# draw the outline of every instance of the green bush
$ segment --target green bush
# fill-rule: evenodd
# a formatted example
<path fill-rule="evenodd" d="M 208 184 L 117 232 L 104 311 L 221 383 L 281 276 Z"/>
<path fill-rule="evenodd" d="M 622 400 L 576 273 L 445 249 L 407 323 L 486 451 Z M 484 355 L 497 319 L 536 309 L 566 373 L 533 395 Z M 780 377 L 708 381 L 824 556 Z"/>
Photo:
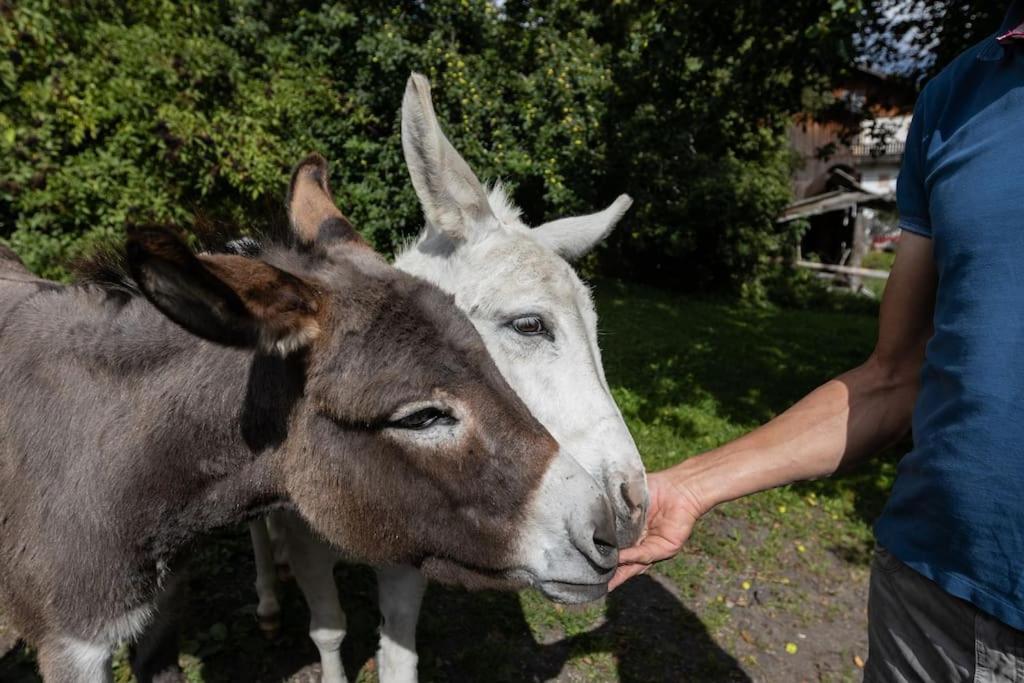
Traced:
<path fill-rule="evenodd" d="M 782 135 L 784 124 L 809 91 L 825 90 L 857 23 L 856 2 L 793 2 L 784 13 L 749 2 L 688 3 L 444 0 L 429 3 L 311 2 L 264 3 L 251 0 L 208 2 L 21 0 L 13 7 L 0 5 L 0 235 L 44 276 L 63 277 L 65 261 L 120 233 L 126 223 L 153 221 L 191 225 L 196 216 L 245 229 L 261 228 L 278 213 L 290 165 L 310 150 L 321 150 L 333 163 L 333 184 L 340 205 L 378 248 L 388 252 L 422 225 L 420 213 L 402 162 L 397 110 L 409 71 L 423 71 L 434 84 L 436 106 L 454 143 L 484 179 L 507 178 L 531 222 L 602 207 L 622 191 L 638 200 L 625 228 L 591 265 L 603 271 L 684 286 L 760 295 L 766 277 L 794 237 L 773 220 L 788 198 L 789 160 Z"/>

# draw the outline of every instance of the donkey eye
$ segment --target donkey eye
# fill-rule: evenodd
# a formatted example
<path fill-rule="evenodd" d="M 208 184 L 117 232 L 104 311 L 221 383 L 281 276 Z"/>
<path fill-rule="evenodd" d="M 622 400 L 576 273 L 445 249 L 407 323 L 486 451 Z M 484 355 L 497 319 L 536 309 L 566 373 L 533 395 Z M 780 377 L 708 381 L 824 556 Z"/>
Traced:
<path fill-rule="evenodd" d="M 437 408 L 429 407 L 414 412 L 389 423 L 389 426 L 396 428 L 414 430 L 419 430 L 426 429 L 435 425 L 450 425 L 455 423 L 454 417 L 449 413 Z"/>
<path fill-rule="evenodd" d="M 551 336 L 541 317 L 536 315 L 530 315 L 517 318 L 511 321 L 510 325 L 514 331 L 523 336 L 533 336 L 544 335 Z"/>

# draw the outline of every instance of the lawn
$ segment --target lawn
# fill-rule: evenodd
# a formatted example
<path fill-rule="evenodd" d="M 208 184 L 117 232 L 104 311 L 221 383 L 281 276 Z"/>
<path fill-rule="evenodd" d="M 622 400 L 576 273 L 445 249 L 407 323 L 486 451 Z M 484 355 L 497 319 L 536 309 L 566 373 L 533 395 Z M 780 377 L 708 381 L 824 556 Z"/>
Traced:
<path fill-rule="evenodd" d="M 877 516 L 894 473 L 892 453 L 845 477 L 773 491 L 722 506 L 702 521 L 682 556 L 625 585 L 602 603 L 570 609 L 546 603 L 536 594 L 467 593 L 433 585 L 428 592 L 420 628 L 421 678 L 442 681 L 557 680 L 572 681 L 734 681 L 859 680 L 859 667 L 866 656 L 865 613 L 871 522 Z M 872 347 L 876 321 L 863 314 L 764 309 L 687 297 L 606 280 L 596 286 L 607 375 L 649 469 L 661 468 L 734 438 L 776 414 L 823 380 L 863 360 Z M 184 648 L 188 672 L 192 681 L 315 680 L 317 654 L 305 635 L 306 612 L 294 583 L 283 585 L 284 624 L 280 638 L 266 642 L 255 627 L 252 558 L 245 529 L 230 529 L 196 549 Z M 350 624 L 343 655 L 352 680 L 376 681 L 373 657 L 377 619 L 373 574 L 364 568 L 340 566 L 336 572 Z M 19 649 L 0 661 L 0 680 L 25 680 L 31 654 Z M 116 680 L 130 679 L 122 663 Z"/>
<path fill-rule="evenodd" d="M 891 271 L 895 258 L 895 252 L 877 251 L 871 251 L 865 255 L 861 265 L 864 268 Z M 864 283 L 874 295 L 876 299 L 880 299 L 883 293 L 886 281 L 872 278 L 867 278 Z"/>

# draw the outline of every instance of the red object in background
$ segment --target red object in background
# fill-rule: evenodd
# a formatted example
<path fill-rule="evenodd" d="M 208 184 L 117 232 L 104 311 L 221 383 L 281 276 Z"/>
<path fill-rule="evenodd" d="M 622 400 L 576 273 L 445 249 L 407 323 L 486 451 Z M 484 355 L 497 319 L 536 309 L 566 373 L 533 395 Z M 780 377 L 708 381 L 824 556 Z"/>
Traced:
<path fill-rule="evenodd" d="M 887 251 L 894 251 L 899 244 L 901 232 L 895 234 L 879 235 L 872 237 L 872 248 L 876 250 Z"/>

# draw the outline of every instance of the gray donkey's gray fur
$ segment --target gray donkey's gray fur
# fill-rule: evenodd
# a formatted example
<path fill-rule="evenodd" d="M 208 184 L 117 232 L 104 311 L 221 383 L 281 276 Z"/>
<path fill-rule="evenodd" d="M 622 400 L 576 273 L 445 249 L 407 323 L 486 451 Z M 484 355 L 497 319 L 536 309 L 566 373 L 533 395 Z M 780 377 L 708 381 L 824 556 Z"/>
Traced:
<path fill-rule="evenodd" d="M 607 499 L 583 471 L 566 471 L 556 443 L 505 384 L 474 329 L 447 296 L 429 284 L 390 268 L 360 240 L 329 197 L 324 160 L 314 156 L 296 168 L 288 206 L 300 247 L 273 249 L 258 260 L 235 255 L 194 255 L 170 231 L 136 230 L 127 243 L 128 265 L 141 292 L 90 285 L 63 286 L 33 277 L 9 250 L 0 250 L 0 601 L 22 635 L 36 648 L 46 681 L 109 680 L 109 654 L 118 641 L 137 639 L 153 618 L 182 549 L 198 535 L 280 505 L 293 508 L 322 536 L 361 562 L 417 564 L 430 576 L 465 585 L 509 588 L 555 580 L 600 594 L 615 563 L 614 526 Z"/>

